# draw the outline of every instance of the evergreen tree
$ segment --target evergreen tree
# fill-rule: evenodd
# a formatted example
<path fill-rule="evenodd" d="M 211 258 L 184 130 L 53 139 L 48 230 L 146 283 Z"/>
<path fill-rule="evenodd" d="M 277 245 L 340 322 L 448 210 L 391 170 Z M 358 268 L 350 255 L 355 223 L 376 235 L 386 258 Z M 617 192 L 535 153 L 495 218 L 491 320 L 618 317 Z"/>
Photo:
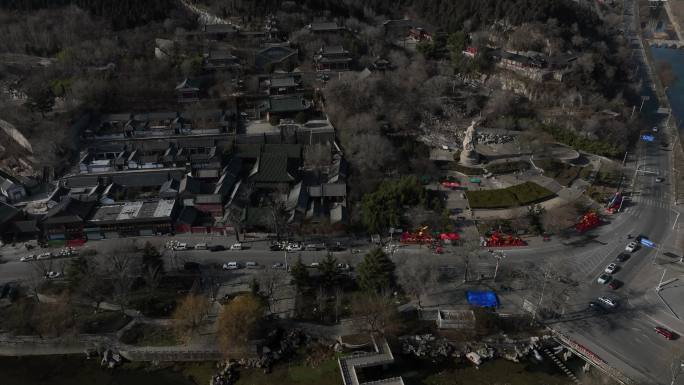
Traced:
<path fill-rule="evenodd" d="M 290 272 L 292 279 L 292 281 L 297 287 L 299 289 L 306 286 L 309 282 L 309 273 L 306 266 L 302 262 L 300 257 L 294 265 L 290 268 Z"/>
<path fill-rule="evenodd" d="M 334 286 L 337 282 L 339 278 L 339 273 L 337 267 L 337 259 L 330 253 L 328 253 L 325 259 L 319 265 L 318 269 L 321 274 L 321 280 L 324 287 L 329 288 Z"/>
<path fill-rule="evenodd" d="M 395 265 L 381 249 L 377 248 L 372 250 L 364 256 L 364 260 L 359 265 L 357 269 L 359 285 L 362 289 L 372 292 L 378 293 L 385 289 L 392 287 L 394 283 L 394 275 Z"/>

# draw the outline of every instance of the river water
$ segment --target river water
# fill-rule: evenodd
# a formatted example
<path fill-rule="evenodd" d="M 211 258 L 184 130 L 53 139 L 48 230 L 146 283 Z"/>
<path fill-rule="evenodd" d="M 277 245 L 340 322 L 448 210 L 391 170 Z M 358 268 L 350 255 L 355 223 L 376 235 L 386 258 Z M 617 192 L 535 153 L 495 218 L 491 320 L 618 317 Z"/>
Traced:
<path fill-rule="evenodd" d="M 666 91 L 670 102 L 673 114 L 681 128 L 684 121 L 684 50 L 664 48 L 653 48 L 652 46 L 651 51 L 656 62 L 662 61 L 669 62 L 677 78 L 675 82 Z"/>

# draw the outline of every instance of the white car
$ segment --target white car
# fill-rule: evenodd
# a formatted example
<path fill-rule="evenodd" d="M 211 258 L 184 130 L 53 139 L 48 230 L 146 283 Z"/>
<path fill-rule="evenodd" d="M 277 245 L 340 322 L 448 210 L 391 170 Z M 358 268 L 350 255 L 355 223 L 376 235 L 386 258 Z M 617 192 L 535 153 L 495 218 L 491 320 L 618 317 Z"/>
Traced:
<path fill-rule="evenodd" d="M 608 274 L 612 274 L 617 270 L 617 266 L 615 263 L 611 263 L 605 268 L 604 272 Z"/>
<path fill-rule="evenodd" d="M 612 278 L 613 277 L 607 274 L 602 274 L 598 277 L 597 282 L 600 284 L 605 284 L 611 280 Z"/>
<path fill-rule="evenodd" d="M 240 264 L 239 266 L 238 262 L 232 261 L 234 262 L 229 262 L 225 264 L 223 264 L 222 268 L 225 270 L 233 270 L 240 269 Z"/>
<path fill-rule="evenodd" d="M 618 301 L 616 299 L 608 297 L 598 297 L 598 300 L 602 303 L 612 308 L 616 307 L 618 305 Z"/>
<path fill-rule="evenodd" d="M 36 258 L 37 260 L 48 259 L 52 257 L 52 254 L 49 252 L 45 252 L 47 253 L 42 253 L 37 256 Z"/>
<path fill-rule="evenodd" d="M 46 278 L 49 279 L 54 279 L 59 277 L 62 275 L 58 272 L 52 271 L 48 271 L 45 275 Z"/>
<path fill-rule="evenodd" d="M 239 242 L 238 242 L 231 245 L 230 250 L 242 250 L 243 248 L 241 243 Z"/>
<path fill-rule="evenodd" d="M 194 246 L 195 251 L 196 250 L 207 250 L 208 248 L 208 244 L 206 243 L 199 243 Z"/>
<path fill-rule="evenodd" d="M 180 251 L 188 250 L 188 246 L 187 243 L 177 243 L 174 247 L 173 245 L 173 250 Z"/>
<path fill-rule="evenodd" d="M 312 268 L 318 268 L 320 265 L 320 263 L 318 262 L 312 262 L 309 266 Z"/>
<path fill-rule="evenodd" d="M 625 251 L 630 252 L 630 253 L 635 251 L 638 247 L 638 245 L 636 242 L 632 241 L 625 247 Z"/>
<path fill-rule="evenodd" d="M 247 269 L 255 269 L 259 268 L 259 266 L 257 262 L 251 261 L 247 261 L 245 265 Z"/>
<path fill-rule="evenodd" d="M 657 133 L 659 129 L 658 128 L 657 126 L 654 126 L 652 129 L 653 132 L 656 133 Z"/>
<path fill-rule="evenodd" d="M 291 243 L 287 245 L 286 250 L 289 251 L 301 251 L 302 249 L 302 248 L 301 244 L 297 243 Z"/>
<path fill-rule="evenodd" d="M 27 256 L 22 256 L 20 259 L 21 262 L 26 262 L 31 261 L 36 259 L 36 255 L 32 254 Z"/>

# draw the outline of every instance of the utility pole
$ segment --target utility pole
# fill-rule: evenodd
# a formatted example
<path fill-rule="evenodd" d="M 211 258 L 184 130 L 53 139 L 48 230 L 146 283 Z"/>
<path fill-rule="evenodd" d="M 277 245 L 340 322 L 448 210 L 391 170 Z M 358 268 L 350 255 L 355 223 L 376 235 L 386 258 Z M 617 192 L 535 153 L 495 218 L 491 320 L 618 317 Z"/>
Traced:
<path fill-rule="evenodd" d="M 550 273 L 547 269 L 544 273 L 543 283 L 539 300 L 536 308 L 533 314 L 533 316 L 531 324 L 533 324 L 536 319 L 536 315 L 540 310 L 544 295 L 546 283 Z"/>
<path fill-rule="evenodd" d="M 496 279 L 500 263 L 503 258 L 506 258 L 505 254 L 501 251 L 497 252 L 499 253 L 493 253 L 493 255 L 496 260 L 496 264 L 493 278 L 493 282 L 496 282 Z"/>
<path fill-rule="evenodd" d="M 465 258 L 465 265 L 464 274 L 463 283 L 466 283 L 467 282 L 468 274 L 469 262 L 469 258 L 467 255 Z"/>

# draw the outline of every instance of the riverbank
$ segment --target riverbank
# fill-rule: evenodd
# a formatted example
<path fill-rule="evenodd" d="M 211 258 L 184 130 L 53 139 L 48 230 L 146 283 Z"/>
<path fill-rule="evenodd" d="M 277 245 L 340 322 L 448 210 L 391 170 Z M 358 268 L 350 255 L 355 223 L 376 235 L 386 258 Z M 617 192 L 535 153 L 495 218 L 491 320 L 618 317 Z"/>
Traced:
<path fill-rule="evenodd" d="M 81 355 L 62 356 L 16 357 L 0 357 L 0 371 L 3 385 L 84 385 L 88 384 L 127 385 L 208 385 L 210 376 L 215 373 L 215 362 L 189 363 L 168 363 L 156 366 L 150 364 L 128 363 L 114 370 L 100 368 L 98 360 L 87 360 Z M 436 365 L 430 361 L 410 358 L 399 361 L 400 365 L 393 365 L 390 370 L 404 376 L 406 385 L 488 385 L 504 382 L 513 385 L 571 385 L 571 381 L 548 360 L 540 364 L 532 361 L 517 363 L 501 359 L 485 362 L 478 370 L 471 365 L 453 362 Z M 342 385 L 336 359 L 330 359 L 313 368 L 298 362 L 276 366 L 270 374 L 258 369 L 240 369 L 240 379 L 235 385 Z M 577 369 L 583 363 L 578 359 L 569 363 Z M 374 374 L 370 372 L 365 375 L 371 379 Z M 383 371 L 383 376 L 389 372 Z"/>

